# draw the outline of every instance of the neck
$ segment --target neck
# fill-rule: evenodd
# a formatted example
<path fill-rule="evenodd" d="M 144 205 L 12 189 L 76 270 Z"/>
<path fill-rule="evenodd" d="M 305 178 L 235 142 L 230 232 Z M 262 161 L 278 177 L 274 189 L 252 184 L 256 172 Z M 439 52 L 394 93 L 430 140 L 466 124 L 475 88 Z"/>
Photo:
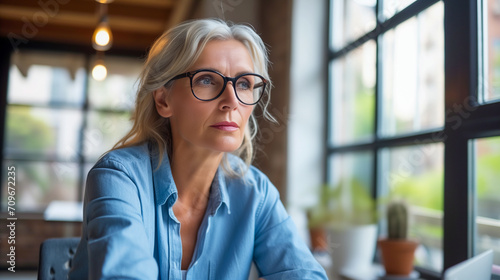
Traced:
<path fill-rule="evenodd" d="M 196 209 L 204 210 L 208 202 L 211 184 L 214 178 L 224 153 L 213 153 L 211 152 L 205 153 L 174 150 L 172 154 L 171 163 L 172 175 L 178 190 L 178 202 L 185 207 Z"/>

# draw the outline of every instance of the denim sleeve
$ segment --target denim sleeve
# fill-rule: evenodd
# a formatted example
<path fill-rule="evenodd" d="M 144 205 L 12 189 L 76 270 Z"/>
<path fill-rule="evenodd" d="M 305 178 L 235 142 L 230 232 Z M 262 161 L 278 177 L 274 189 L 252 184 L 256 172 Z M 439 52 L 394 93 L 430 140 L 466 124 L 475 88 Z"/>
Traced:
<path fill-rule="evenodd" d="M 283 279 L 290 280 L 295 279 L 299 280 L 310 279 L 328 279 L 324 270 L 315 259 L 307 246 L 298 233 L 296 227 L 291 218 L 287 213 L 279 197 L 277 189 L 268 181 L 263 191 L 264 193 L 256 218 L 256 232 L 254 252 L 254 261 L 259 271 L 260 277 L 268 280 Z"/>
<path fill-rule="evenodd" d="M 86 206 L 84 210 L 84 223 L 86 223 L 86 235 L 82 237 L 87 239 L 88 263 L 88 273 L 89 279 L 158 279 L 158 266 L 154 258 L 154 248 L 150 248 L 142 216 L 141 198 L 136 183 L 127 174 L 126 168 L 118 162 L 108 160 L 103 162 L 90 171 L 87 180 L 85 198 Z"/>

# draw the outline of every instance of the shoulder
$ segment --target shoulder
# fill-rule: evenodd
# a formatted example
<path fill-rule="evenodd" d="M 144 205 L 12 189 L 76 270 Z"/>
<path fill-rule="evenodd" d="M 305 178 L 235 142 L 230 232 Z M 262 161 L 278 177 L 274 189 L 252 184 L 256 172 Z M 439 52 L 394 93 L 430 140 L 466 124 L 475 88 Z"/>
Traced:
<path fill-rule="evenodd" d="M 139 145 L 112 150 L 106 153 L 98 160 L 98 164 L 109 160 L 122 161 L 140 161 L 149 160 L 149 151 L 147 143 Z"/>
<path fill-rule="evenodd" d="M 152 185 L 152 173 L 148 146 L 146 144 L 113 150 L 102 156 L 89 172 L 87 176 L 85 192 L 86 201 L 90 202 L 95 199 L 100 199 L 104 197 L 115 197 L 127 202 L 138 208 L 142 200 L 149 201 L 154 197 Z"/>
<path fill-rule="evenodd" d="M 257 231 L 260 231 L 268 223 L 277 224 L 287 219 L 288 215 L 280 199 L 280 194 L 278 190 L 267 176 L 260 170 L 257 167 L 250 165 L 243 177 L 226 179 L 227 187 L 231 202 L 231 212 L 239 213 L 244 216 L 250 213 L 253 217 Z"/>
<path fill-rule="evenodd" d="M 124 172 L 130 177 L 134 177 L 138 176 L 146 171 L 150 172 L 151 166 L 148 145 L 146 144 L 142 144 L 140 145 L 134 146 L 112 150 L 103 155 L 96 163 L 91 170 L 91 172 L 101 169 L 110 169 Z"/>
<path fill-rule="evenodd" d="M 252 165 L 246 166 L 242 159 L 234 155 L 227 156 L 229 161 L 234 170 L 245 170 L 242 177 L 226 177 L 226 181 L 229 182 L 228 187 L 228 191 L 235 191 L 241 194 L 246 193 L 258 196 L 263 199 L 268 199 L 270 198 L 275 199 L 279 199 L 279 192 L 270 180 L 267 175 L 260 170 L 256 167 Z"/>
<path fill-rule="evenodd" d="M 150 163 L 149 150 L 147 144 L 142 144 L 140 145 L 134 146 L 112 150 L 106 153 L 96 162 L 95 167 L 102 166 L 108 164 L 112 162 L 124 165 L 126 166 L 131 165 L 143 164 L 146 162 Z"/>

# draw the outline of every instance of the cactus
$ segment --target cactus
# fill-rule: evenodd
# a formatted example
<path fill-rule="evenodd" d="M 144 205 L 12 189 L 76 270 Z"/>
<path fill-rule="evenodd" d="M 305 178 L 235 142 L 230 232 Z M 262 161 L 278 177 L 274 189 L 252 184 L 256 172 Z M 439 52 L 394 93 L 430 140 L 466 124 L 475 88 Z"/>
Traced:
<path fill-rule="evenodd" d="M 406 204 L 402 202 L 392 202 L 388 207 L 387 212 L 388 234 L 388 239 L 407 239 L 408 217 L 408 213 Z"/>

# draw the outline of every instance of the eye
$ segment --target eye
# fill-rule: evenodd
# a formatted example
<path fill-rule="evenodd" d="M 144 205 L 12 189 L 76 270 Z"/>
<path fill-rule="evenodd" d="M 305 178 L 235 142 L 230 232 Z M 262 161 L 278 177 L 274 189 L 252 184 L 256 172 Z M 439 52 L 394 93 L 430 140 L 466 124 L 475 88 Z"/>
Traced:
<path fill-rule="evenodd" d="M 252 88 L 252 83 L 245 77 L 241 77 L 237 82 L 237 89 L 242 90 L 251 90 Z"/>
<path fill-rule="evenodd" d="M 206 74 L 204 74 L 199 76 L 197 75 L 193 81 L 194 85 L 203 86 L 207 86 L 212 85 L 216 82 L 214 82 L 214 78 L 212 75 Z"/>

